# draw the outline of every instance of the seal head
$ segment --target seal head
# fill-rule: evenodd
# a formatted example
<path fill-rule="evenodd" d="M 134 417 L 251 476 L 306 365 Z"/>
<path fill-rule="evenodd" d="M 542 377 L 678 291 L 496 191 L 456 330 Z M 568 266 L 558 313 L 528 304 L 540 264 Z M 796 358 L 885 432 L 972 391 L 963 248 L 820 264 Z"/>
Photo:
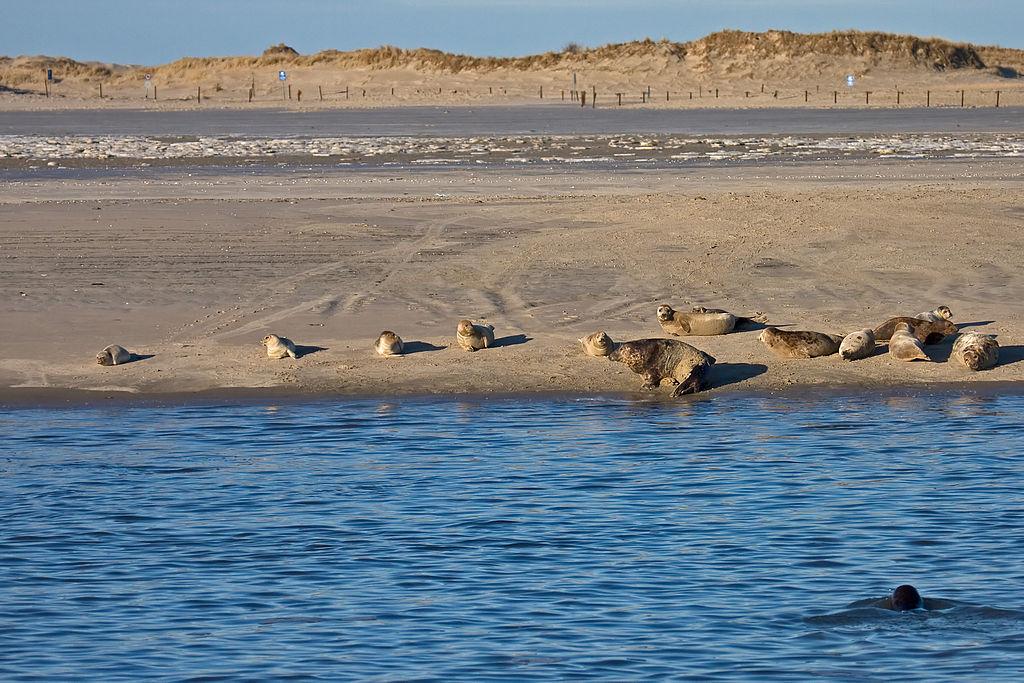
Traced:
<path fill-rule="evenodd" d="M 893 592 L 890 598 L 891 609 L 898 611 L 908 611 L 918 609 L 924 607 L 924 601 L 917 589 L 911 585 L 905 585 L 898 586 Z"/>
<path fill-rule="evenodd" d="M 585 354 L 597 357 L 605 357 L 612 353 L 616 347 L 615 343 L 605 331 L 597 331 L 579 339 Z"/>

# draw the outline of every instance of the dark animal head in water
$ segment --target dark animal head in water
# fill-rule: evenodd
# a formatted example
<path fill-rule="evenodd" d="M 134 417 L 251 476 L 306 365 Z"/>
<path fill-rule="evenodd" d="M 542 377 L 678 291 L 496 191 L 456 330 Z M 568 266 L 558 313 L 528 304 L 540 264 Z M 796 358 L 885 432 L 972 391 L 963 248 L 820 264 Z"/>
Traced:
<path fill-rule="evenodd" d="M 910 585 L 901 585 L 893 591 L 891 598 L 892 609 L 898 611 L 905 611 L 917 609 L 923 606 L 923 600 L 916 588 Z"/>

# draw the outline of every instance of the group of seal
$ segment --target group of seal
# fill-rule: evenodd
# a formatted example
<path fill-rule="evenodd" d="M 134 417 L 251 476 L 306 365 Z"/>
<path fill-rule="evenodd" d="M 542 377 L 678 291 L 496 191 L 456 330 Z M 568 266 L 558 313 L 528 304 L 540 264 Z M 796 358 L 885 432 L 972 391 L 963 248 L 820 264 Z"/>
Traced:
<path fill-rule="evenodd" d="M 913 317 L 894 317 L 874 328 L 864 328 L 844 336 L 807 330 L 783 330 L 769 325 L 757 337 L 775 356 L 788 359 L 801 358 L 806 359 L 838 354 L 846 361 L 858 360 L 874 354 L 878 342 L 887 342 L 889 355 L 900 361 L 931 360 L 922 346 L 941 342 L 947 336 L 959 332 L 946 305 Z M 621 363 L 643 378 L 643 388 L 654 389 L 665 379 L 676 386 L 671 395 L 675 397 L 706 390 L 708 369 L 717 362 L 713 356 L 685 342 L 673 339 L 649 338 L 617 343 L 604 331 L 597 331 L 579 339 L 585 354 Z M 687 312 L 679 311 L 666 304 L 657 307 L 656 318 L 663 331 L 671 336 L 714 336 L 732 333 L 739 325 L 768 322 L 764 315 L 738 316 L 725 310 L 693 307 Z M 976 371 L 993 368 L 998 361 L 999 346 L 994 335 L 971 332 L 959 335 L 950 354 L 966 368 Z M 455 340 L 458 347 L 471 352 L 494 347 L 494 325 L 463 319 L 457 323 Z M 289 338 L 269 333 L 261 341 L 270 359 L 299 358 L 295 345 Z M 394 331 L 384 330 L 377 338 L 373 349 L 383 357 L 402 355 L 406 349 L 402 340 Z M 119 345 L 111 345 L 95 356 L 99 365 L 118 365 L 130 362 L 137 357 Z"/>

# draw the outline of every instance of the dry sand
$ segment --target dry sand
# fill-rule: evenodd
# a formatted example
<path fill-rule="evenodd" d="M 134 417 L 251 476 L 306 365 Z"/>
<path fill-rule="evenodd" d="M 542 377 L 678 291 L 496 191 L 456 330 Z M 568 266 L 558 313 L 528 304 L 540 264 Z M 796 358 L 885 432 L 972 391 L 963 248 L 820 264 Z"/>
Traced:
<path fill-rule="evenodd" d="M 1003 348 L 1000 366 L 977 374 L 946 362 L 952 341 L 928 349 L 937 363 L 897 363 L 884 354 L 851 364 L 834 357 L 804 361 L 775 360 L 756 340 L 757 330 L 689 341 L 717 357 L 712 391 L 773 390 L 795 385 L 878 387 L 1024 380 L 1024 292 L 1020 161 L 1008 160 L 973 163 L 917 162 L 631 173 L 580 172 L 550 175 L 500 171 L 438 173 L 288 174 L 165 182 L 131 178 L 7 183 L 0 204 L 0 310 L 5 338 L 0 380 L 5 399 L 17 399 L 19 387 L 152 395 L 242 387 L 275 393 L 374 394 L 637 391 L 641 380 L 618 364 L 582 355 L 575 338 L 600 328 L 619 340 L 662 335 L 653 314 L 659 302 L 722 307 L 741 314 L 762 310 L 774 323 L 839 334 L 946 303 L 965 329 L 997 333 Z M 470 354 L 453 347 L 454 324 L 464 316 L 494 324 L 500 347 Z M 269 361 L 258 341 L 268 332 L 282 333 L 308 349 L 300 360 Z M 377 358 L 371 345 L 381 329 L 395 329 L 415 351 L 402 358 Z M 108 343 L 119 343 L 147 358 L 121 367 L 96 366 L 92 356 Z"/>

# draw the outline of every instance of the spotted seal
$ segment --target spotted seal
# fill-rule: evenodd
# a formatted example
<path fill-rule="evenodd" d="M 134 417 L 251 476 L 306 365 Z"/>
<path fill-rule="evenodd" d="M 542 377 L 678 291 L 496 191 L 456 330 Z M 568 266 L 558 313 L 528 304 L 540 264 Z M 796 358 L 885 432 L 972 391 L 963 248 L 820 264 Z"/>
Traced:
<path fill-rule="evenodd" d="M 758 313 L 751 317 L 741 317 L 720 309 L 709 309 L 702 307 L 694 307 L 688 312 L 677 311 L 667 304 L 661 304 L 657 310 L 657 319 L 663 330 L 668 334 L 675 336 L 710 336 L 726 334 L 733 331 L 737 325 L 754 322 L 766 322 L 767 318 Z"/>
<path fill-rule="evenodd" d="M 617 346 L 607 333 L 603 331 L 596 331 L 579 339 L 585 354 L 596 357 L 605 357 L 612 353 Z"/>
<path fill-rule="evenodd" d="M 263 338 L 261 343 L 266 347 L 267 356 L 272 359 L 281 359 L 289 356 L 294 359 L 298 358 L 294 344 L 290 339 L 273 334 L 269 334 Z"/>
<path fill-rule="evenodd" d="M 839 348 L 839 356 L 845 360 L 852 361 L 867 358 L 873 354 L 876 346 L 873 330 L 867 328 L 848 334 L 842 341 Z"/>
<path fill-rule="evenodd" d="M 968 369 L 975 371 L 990 369 L 998 363 L 999 345 L 994 335 L 983 334 L 974 332 L 968 332 L 959 336 L 954 343 L 951 355 Z"/>
<path fill-rule="evenodd" d="M 375 349 L 378 354 L 385 357 L 403 354 L 404 346 L 402 339 L 395 333 L 391 331 L 385 330 L 380 333 L 375 343 Z"/>
<path fill-rule="evenodd" d="M 831 355 L 837 353 L 843 340 L 841 336 L 811 331 L 793 331 L 781 330 L 773 327 L 769 327 L 762 331 L 758 338 L 772 353 L 781 358 L 811 358 Z"/>
<path fill-rule="evenodd" d="M 457 342 L 460 347 L 467 351 L 475 351 L 493 346 L 494 342 L 493 326 L 489 324 L 476 324 L 467 319 L 459 320 L 457 328 Z"/>
<path fill-rule="evenodd" d="M 96 360 L 98 364 L 105 366 L 109 366 L 125 364 L 131 362 L 135 355 L 118 345 L 109 345 L 96 355 Z"/>
<path fill-rule="evenodd" d="M 921 340 L 913 334 L 911 326 L 906 323 L 897 323 L 889 338 L 888 354 L 893 358 L 902 361 L 911 361 L 918 360 L 931 361 L 930 357 L 924 352 Z"/>
<path fill-rule="evenodd" d="M 951 311 L 947 306 L 941 305 L 931 311 L 921 312 L 915 316 L 918 319 L 933 322 L 937 322 L 941 320 L 951 320 L 952 316 Z"/>
<path fill-rule="evenodd" d="M 904 316 L 891 318 L 877 327 L 873 330 L 877 341 L 888 341 L 896 327 L 901 324 L 905 324 L 910 327 L 912 335 L 917 337 L 919 341 L 928 345 L 940 343 L 946 336 L 957 333 L 958 329 L 954 324 L 947 320 L 927 321 L 917 318 Z"/>
<path fill-rule="evenodd" d="M 643 377 L 643 389 L 655 389 L 664 378 L 678 384 L 671 395 L 675 397 L 701 391 L 707 388 L 706 375 L 708 370 L 716 361 L 714 357 L 682 341 L 667 339 L 641 339 L 622 343 L 608 356 L 609 360 L 622 363 L 635 373 Z"/>

